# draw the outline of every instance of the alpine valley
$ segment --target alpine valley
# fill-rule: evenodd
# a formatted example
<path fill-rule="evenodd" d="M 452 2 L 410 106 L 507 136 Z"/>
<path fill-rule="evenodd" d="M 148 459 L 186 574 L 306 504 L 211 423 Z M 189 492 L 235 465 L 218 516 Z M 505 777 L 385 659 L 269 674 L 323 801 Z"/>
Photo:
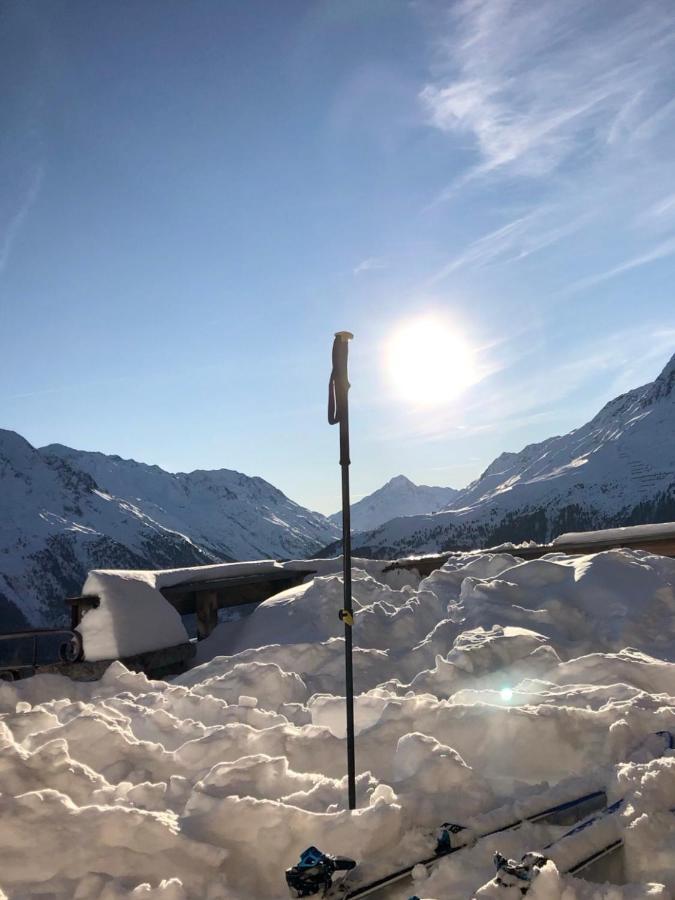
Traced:
<path fill-rule="evenodd" d="M 37 450 L 15 432 L 0 429 L 0 631 L 13 630 L 24 625 L 63 625 L 67 621 L 66 596 L 79 593 L 89 568 L 165 568 L 242 559 L 306 557 L 339 535 L 337 527 L 323 516 L 303 508 L 265 480 L 225 469 L 173 474 L 156 467 L 98 453 L 73 450 L 56 444 Z"/>

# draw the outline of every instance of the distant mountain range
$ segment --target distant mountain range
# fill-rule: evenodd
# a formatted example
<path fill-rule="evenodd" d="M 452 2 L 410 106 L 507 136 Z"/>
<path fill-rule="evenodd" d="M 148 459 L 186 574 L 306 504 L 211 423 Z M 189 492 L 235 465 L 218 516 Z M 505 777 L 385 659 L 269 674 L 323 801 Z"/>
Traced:
<path fill-rule="evenodd" d="M 37 450 L 16 433 L 0 429 L 0 631 L 26 625 L 63 624 L 68 620 L 63 598 L 79 592 L 89 568 L 155 568 L 185 566 L 238 559 L 306 557 L 338 536 L 338 528 L 324 516 L 301 507 L 264 479 L 226 470 L 171 474 L 160 468 L 98 453 L 78 451 L 56 444 Z"/>
<path fill-rule="evenodd" d="M 297 505 L 265 480 L 225 469 L 172 474 L 154 466 L 93 452 L 79 451 L 55 444 L 37 450 L 15 432 L 0 430 L 0 631 L 23 626 L 65 623 L 64 597 L 78 592 L 90 567 L 165 568 L 239 559 L 304 557 L 340 553 L 340 513 L 328 518 Z M 528 540 L 547 541 L 562 532 L 675 520 L 675 355 L 655 381 L 615 398 L 582 428 L 498 457 L 479 478 L 463 490 L 415 485 L 402 475 L 352 505 L 353 553 L 364 556 L 387 557 Z"/>
<path fill-rule="evenodd" d="M 437 487 L 415 484 L 402 474 L 393 478 L 376 491 L 351 505 L 351 522 L 353 531 L 371 530 L 396 517 L 414 515 L 434 512 L 450 505 L 460 491 L 450 487 Z M 341 511 L 329 517 L 336 525 L 341 525 Z"/>
<path fill-rule="evenodd" d="M 433 552 L 447 549 L 491 546 L 507 541 L 535 540 L 544 543 L 562 532 L 675 520 L 675 355 L 654 381 L 624 394 L 609 402 L 589 423 L 566 434 L 527 446 L 518 453 L 502 453 L 477 480 L 456 495 L 447 509 L 431 514 L 398 518 L 378 527 L 353 536 L 353 547 L 358 555 L 390 558 L 413 552 Z"/>

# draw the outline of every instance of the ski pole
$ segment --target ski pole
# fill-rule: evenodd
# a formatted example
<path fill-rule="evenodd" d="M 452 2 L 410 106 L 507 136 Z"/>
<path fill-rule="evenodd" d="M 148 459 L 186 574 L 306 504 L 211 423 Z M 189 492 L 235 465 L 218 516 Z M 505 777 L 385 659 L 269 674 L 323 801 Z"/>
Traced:
<path fill-rule="evenodd" d="M 332 369 L 329 385 L 328 418 L 329 424 L 340 424 L 340 462 L 342 481 L 343 578 L 344 600 L 338 616 L 345 626 L 345 666 L 348 788 L 350 810 L 356 809 L 354 729 L 354 702 L 352 644 L 353 615 L 351 573 L 351 536 L 350 513 L 349 468 L 350 463 L 348 397 L 349 384 L 348 377 L 348 341 L 354 337 L 350 332 L 342 331 L 335 334 L 332 352 Z"/>

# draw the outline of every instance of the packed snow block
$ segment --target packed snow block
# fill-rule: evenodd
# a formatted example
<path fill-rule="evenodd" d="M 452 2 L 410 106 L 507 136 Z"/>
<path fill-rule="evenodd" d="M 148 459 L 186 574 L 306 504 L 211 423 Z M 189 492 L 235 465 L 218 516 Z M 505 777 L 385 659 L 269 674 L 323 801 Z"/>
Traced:
<path fill-rule="evenodd" d="M 613 528 L 590 531 L 565 533 L 555 538 L 552 542 L 554 547 L 562 547 L 595 543 L 602 544 L 607 543 L 636 542 L 641 540 L 645 541 L 656 539 L 675 539 L 675 522 L 648 524 Z"/>
<path fill-rule="evenodd" d="M 99 607 L 88 612 L 83 618 L 77 629 L 82 636 L 85 659 L 91 661 L 129 657 L 145 652 L 174 646 L 189 641 L 188 636 L 179 614 L 153 585 L 154 578 L 153 573 L 95 570 L 90 572 L 83 587 L 83 593 L 97 595 L 100 599 Z"/>

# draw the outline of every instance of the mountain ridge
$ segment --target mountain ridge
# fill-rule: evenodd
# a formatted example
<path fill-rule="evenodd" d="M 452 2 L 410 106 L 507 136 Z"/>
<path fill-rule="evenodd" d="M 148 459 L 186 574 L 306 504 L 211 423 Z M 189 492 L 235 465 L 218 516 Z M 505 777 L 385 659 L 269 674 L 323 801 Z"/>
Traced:
<path fill-rule="evenodd" d="M 370 530 L 398 516 L 433 512 L 443 508 L 460 493 L 457 489 L 416 484 L 404 475 L 397 475 L 370 494 L 351 504 L 351 522 L 354 531 Z M 335 524 L 341 524 L 341 510 L 328 517 Z"/>
<path fill-rule="evenodd" d="M 3 628 L 36 624 L 66 624 L 65 596 L 78 593 L 90 568 L 164 568 L 261 557 L 305 557 L 337 535 L 337 528 L 324 517 L 296 504 L 266 480 L 225 469 L 173 474 L 154 466 L 96 452 L 79 451 L 56 443 L 37 449 L 15 432 L 0 430 L 0 489 L 5 514 L 0 522 L 0 614 Z"/>
<path fill-rule="evenodd" d="M 590 421 L 568 433 L 526 445 L 519 452 L 504 451 L 489 464 L 478 478 L 458 493 L 449 509 L 425 515 L 393 519 L 380 527 L 352 536 L 354 552 L 366 556 L 391 557 L 413 552 L 433 552 L 460 547 L 484 547 L 508 541 L 535 540 L 544 543 L 562 532 L 675 520 L 675 400 L 675 354 L 653 381 L 623 393 L 607 402 Z"/>

